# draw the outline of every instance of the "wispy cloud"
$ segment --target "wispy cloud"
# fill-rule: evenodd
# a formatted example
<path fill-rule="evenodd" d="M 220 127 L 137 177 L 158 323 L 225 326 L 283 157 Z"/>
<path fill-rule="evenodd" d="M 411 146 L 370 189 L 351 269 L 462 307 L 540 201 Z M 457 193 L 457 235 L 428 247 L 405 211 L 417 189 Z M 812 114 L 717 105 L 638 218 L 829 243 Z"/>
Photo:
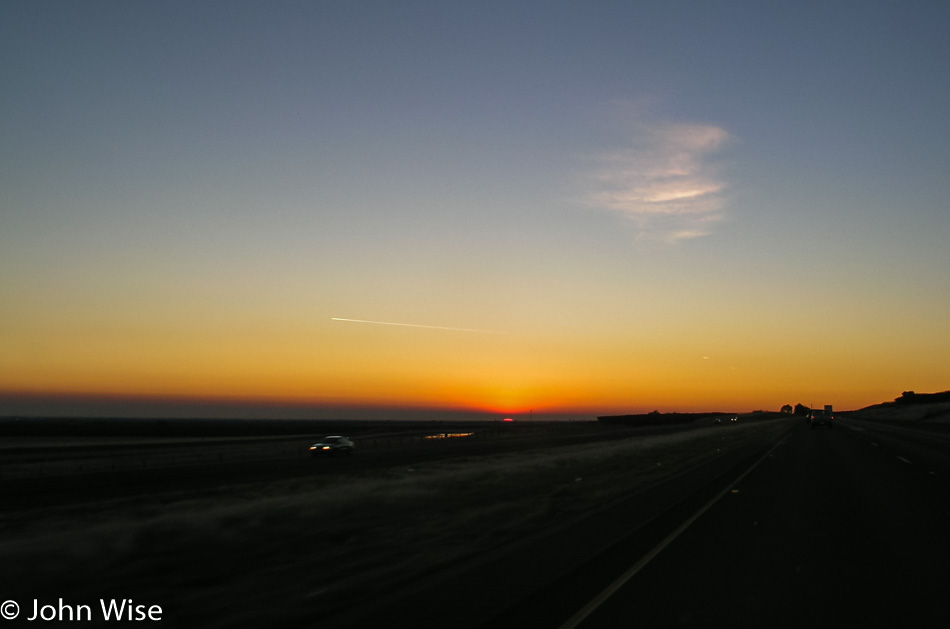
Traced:
<path fill-rule="evenodd" d="M 723 218 L 724 195 L 727 185 L 713 159 L 731 137 L 726 131 L 716 126 L 696 124 L 654 124 L 638 123 L 627 147 L 595 156 L 596 165 L 591 173 L 592 187 L 587 199 L 588 205 L 621 213 L 636 224 L 641 236 L 672 242 L 706 235 L 711 232 L 713 224 Z"/>

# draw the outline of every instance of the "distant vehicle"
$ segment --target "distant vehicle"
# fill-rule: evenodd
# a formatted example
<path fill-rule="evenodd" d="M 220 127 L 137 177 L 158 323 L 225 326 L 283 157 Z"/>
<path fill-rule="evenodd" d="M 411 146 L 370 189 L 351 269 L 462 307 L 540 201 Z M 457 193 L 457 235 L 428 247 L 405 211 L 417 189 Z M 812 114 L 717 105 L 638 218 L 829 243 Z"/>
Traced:
<path fill-rule="evenodd" d="M 731 422 L 736 422 L 738 421 L 738 417 L 736 416 L 732 416 L 730 419 Z"/>
<path fill-rule="evenodd" d="M 311 445 L 309 449 L 312 456 L 325 456 L 348 455 L 352 454 L 355 446 L 353 441 L 344 436 L 333 435 L 335 436 L 328 436 L 319 442 Z"/>
<path fill-rule="evenodd" d="M 822 426 L 826 426 L 830 429 L 833 428 L 833 413 L 825 411 L 813 410 L 808 413 L 808 423 L 813 428 L 820 425 Z"/>

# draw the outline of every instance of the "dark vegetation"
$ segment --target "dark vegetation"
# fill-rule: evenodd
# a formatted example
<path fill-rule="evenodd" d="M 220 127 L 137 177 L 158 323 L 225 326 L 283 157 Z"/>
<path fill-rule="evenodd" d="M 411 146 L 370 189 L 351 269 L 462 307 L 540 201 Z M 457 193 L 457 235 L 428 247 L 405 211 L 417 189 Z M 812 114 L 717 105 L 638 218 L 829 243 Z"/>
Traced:
<path fill-rule="evenodd" d="M 923 394 L 919 394 L 912 391 L 906 391 L 898 398 L 894 400 L 895 404 L 905 405 L 920 404 L 945 403 L 950 402 L 950 391 L 946 391 L 937 393 Z"/>

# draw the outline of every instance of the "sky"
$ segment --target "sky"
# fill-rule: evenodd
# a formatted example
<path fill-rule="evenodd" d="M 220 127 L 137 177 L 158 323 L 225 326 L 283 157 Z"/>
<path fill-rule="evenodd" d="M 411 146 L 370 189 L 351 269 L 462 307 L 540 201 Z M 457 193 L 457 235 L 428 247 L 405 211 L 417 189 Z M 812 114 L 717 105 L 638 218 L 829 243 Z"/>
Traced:
<path fill-rule="evenodd" d="M 489 417 L 591 416 L 654 411 L 746 411 L 799 403 L 853 409 L 893 399 L 905 391 L 950 390 L 950 176 L 949 4 L 938 2 L 437 1 L 195 2 L 5 0 L 0 12 L 0 414 L 334 416 L 476 413 Z"/>

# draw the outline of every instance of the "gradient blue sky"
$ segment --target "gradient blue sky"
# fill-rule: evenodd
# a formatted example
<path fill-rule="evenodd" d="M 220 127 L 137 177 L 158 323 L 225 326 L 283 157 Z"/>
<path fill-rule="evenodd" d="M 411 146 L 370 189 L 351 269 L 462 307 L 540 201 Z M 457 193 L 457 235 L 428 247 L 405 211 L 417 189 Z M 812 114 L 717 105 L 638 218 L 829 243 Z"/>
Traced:
<path fill-rule="evenodd" d="M 6 2 L 0 7 L 0 413 L 44 413 L 43 396 L 121 396 L 123 413 L 155 413 L 143 400 L 186 400 L 206 410 L 214 400 L 263 408 L 294 404 L 319 412 L 341 406 L 460 408 L 517 416 L 529 410 L 582 415 L 660 410 L 773 408 L 799 402 L 854 408 L 890 399 L 903 392 L 950 389 L 950 247 L 950 74 L 950 5 L 936 2 Z M 384 326 L 336 319 L 403 323 L 426 327 Z"/>

